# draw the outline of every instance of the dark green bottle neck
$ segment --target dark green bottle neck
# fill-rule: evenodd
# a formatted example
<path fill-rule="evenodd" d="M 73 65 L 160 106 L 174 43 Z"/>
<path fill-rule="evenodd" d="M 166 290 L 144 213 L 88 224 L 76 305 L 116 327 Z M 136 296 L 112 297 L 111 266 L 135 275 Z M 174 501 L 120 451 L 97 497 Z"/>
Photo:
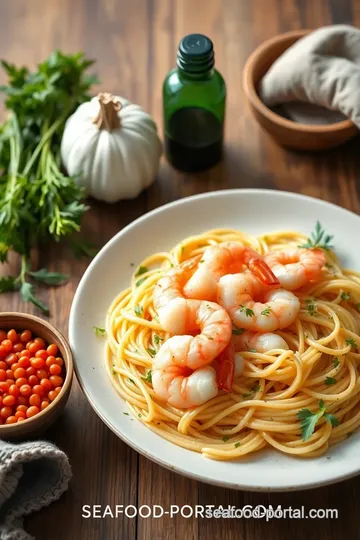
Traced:
<path fill-rule="evenodd" d="M 213 73 L 214 63 L 214 51 L 212 42 L 205 36 L 198 34 L 193 34 L 188 36 L 187 36 L 180 42 L 177 54 L 177 66 L 179 74 L 183 77 L 194 80 L 209 79 Z"/>
<path fill-rule="evenodd" d="M 197 73 L 193 73 L 180 68 L 177 65 L 177 72 L 180 80 L 189 81 L 206 81 L 210 80 L 213 76 L 214 72 L 214 69 L 208 70 L 207 72 Z"/>

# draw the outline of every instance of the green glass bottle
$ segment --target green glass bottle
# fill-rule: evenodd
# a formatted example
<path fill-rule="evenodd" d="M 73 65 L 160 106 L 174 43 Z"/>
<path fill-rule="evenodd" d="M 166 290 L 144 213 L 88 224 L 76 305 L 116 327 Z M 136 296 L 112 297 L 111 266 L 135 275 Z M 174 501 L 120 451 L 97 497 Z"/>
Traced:
<path fill-rule="evenodd" d="M 222 156 L 226 95 L 226 87 L 223 77 L 214 67 L 214 51 L 212 41 L 202 34 L 192 34 L 183 38 L 179 45 L 177 56 L 177 67 L 169 72 L 163 84 L 163 106 L 165 149 L 168 161 L 178 170 L 186 172 L 194 172 L 208 169 L 220 161 Z"/>

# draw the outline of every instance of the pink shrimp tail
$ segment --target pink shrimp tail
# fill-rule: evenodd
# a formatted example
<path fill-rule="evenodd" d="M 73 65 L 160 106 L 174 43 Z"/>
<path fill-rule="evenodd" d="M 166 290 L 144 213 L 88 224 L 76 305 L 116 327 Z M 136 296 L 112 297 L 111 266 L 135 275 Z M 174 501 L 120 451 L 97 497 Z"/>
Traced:
<path fill-rule="evenodd" d="M 265 261 L 259 258 L 252 258 L 247 263 L 249 268 L 254 275 L 262 282 L 267 285 L 279 285 L 279 281 Z"/>

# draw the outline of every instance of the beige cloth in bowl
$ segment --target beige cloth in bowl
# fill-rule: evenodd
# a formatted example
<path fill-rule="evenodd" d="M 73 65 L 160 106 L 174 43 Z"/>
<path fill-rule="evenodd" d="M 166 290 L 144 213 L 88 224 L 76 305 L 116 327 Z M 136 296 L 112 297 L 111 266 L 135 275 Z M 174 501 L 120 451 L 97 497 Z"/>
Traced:
<path fill-rule="evenodd" d="M 347 117 L 360 128 L 360 30 L 348 25 L 335 25 L 318 29 L 298 41 L 276 60 L 262 79 L 259 89 L 260 98 L 269 107 L 283 105 L 287 114 L 291 119 L 304 123 L 327 123 L 341 120 Z M 335 111 L 339 114 L 329 113 L 325 110 Z M 293 102 L 301 102 L 308 105 L 301 105 Z"/>

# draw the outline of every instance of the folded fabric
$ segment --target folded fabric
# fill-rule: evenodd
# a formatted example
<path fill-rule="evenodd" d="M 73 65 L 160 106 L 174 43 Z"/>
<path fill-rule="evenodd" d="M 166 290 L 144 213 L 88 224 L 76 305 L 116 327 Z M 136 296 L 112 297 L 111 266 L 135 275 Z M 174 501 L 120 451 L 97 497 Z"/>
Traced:
<path fill-rule="evenodd" d="M 48 505 L 59 498 L 68 487 L 71 476 L 71 468 L 67 456 L 53 444 L 43 441 L 28 442 L 19 444 L 12 444 L 0 440 L 0 540 L 33 540 L 33 538 L 23 530 L 23 517 Z"/>
<path fill-rule="evenodd" d="M 293 119 L 299 121 L 318 123 L 327 123 L 331 121 L 338 121 L 347 116 L 360 129 L 360 30 L 348 25 L 334 25 L 316 30 L 298 41 L 276 60 L 262 79 L 259 89 L 259 96 L 268 107 L 272 107 L 285 104 L 286 113 Z M 303 110 L 292 102 L 302 102 L 322 107 L 316 109 L 308 108 Z M 326 109 L 339 112 L 337 116 L 327 114 Z"/>

